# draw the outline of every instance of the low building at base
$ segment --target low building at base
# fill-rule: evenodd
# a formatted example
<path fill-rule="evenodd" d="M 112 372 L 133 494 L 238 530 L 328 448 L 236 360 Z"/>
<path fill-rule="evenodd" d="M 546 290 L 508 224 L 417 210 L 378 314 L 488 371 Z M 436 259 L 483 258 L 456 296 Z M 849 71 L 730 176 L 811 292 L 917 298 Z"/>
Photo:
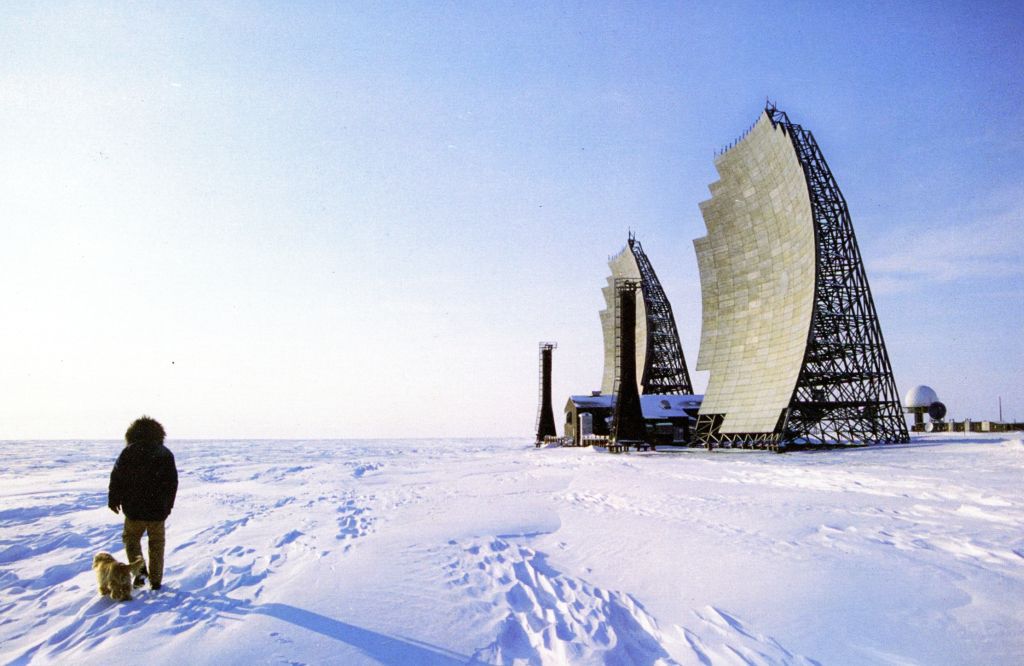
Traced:
<path fill-rule="evenodd" d="M 650 394 L 639 396 L 645 425 L 647 443 L 664 445 L 673 444 L 686 445 L 690 443 L 696 418 L 702 401 L 703 395 L 663 395 Z M 595 392 L 589 395 L 575 395 L 570 397 L 565 406 L 565 437 L 575 446 L 585 446 L 593 442 L 607 439 L 611 432 L 615 395 Z"/>

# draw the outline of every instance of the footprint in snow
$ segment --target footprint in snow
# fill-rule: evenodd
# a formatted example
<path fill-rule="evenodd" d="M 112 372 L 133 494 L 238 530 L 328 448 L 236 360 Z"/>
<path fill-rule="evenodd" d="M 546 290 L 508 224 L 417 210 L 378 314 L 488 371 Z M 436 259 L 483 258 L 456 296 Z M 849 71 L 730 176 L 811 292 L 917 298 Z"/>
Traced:
<path fill-rule="evenodd" d="M 492 664 L 528 663 L 535 664 L 590 663 L 674 663 L 662 643 L 663 638 L 657 623 L 634 598 L 627 594 L 600 589 L 584 581 L 554 570 L 547 564 L 543 554 L 495 537 L 487 542 L 459 546 L 459 555 L 447 567 L 450 587 L 466 590 L 469 597 L 486 600 L 504 616 L 499 618 L 494 640 L 474 654 L 474 660 Z"/>
<path fill-rule="evenodd" d="M 694 613 L 695 620 L 689 628 L 672 625 L 665 628 L 630 594 L 597 587 L 584 580 L 555 570 L 548 564 L 544 554 L 499 538 L 465 544 L 450 542 L 459 552 L 445 568 L 451 588 L 465 591 L 468 597 L 486 602 L 477 608 L 493 608 L 497 613 L 494 639 L 474 654 L 474 661 L 492 664 L 563 664 L 567 663 L 644 664 L 669 664 L 686 663 L 751 665 L 766 664 L 817 666 L 817 662 L 789 651 L 771 637 L 758 632 L 731 614 L 710 605 Z"/>

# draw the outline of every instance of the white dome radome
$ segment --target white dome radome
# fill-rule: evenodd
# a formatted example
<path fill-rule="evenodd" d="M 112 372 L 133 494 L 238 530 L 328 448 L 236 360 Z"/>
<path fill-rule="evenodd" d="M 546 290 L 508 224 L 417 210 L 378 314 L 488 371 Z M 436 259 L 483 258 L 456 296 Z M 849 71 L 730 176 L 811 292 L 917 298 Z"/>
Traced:
<path fill-rule="evenodd" d="M 908 391 L 904 399 L 904 407 L 908 409 L 921 408 L 927 408 L 933 403 L 938 401 L 938 397 L 935 391 L 931 387 L 924 385 L 919 385 Z"/>

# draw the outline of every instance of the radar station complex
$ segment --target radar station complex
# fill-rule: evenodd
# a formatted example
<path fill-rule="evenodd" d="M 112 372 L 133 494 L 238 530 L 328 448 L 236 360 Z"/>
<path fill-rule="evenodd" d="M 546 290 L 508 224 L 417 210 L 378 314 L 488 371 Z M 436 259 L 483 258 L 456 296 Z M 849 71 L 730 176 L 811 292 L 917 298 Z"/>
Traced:
<path fill-rule="evenodd" d="M 569 397 L 563 438 L 556 435 L 549 387 L 553 343 L 541 343 L 541 391 L 536 444 L 601 445 L 614 452 L 666 444 L 712 448 L 753 448 L 780 451 L 792 448 L 855 446 L 908 442 L 909 434 L 846 202 L 811 132 L 793 122 L 770 102 L 752 127 L 715 157 L 719 180 L 710 185 L 711 198 L 699 204 L 708 234 L 694 241 L 701 284 L 703 316 L 696 369 L 709 372 L 705 395 L 695 395 L 671 306 L 640 241 L 630 234 L 625 248 L 608 262 L 612 272 L 603 290 L 607 307 L 599 313 L 604 337 L 604 369 L 601 390 Z"/>

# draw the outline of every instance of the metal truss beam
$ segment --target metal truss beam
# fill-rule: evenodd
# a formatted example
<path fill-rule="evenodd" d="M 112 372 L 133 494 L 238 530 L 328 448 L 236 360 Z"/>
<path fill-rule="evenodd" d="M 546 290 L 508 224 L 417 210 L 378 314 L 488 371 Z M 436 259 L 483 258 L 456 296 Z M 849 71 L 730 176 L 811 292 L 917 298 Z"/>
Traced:
<path fill-rule="evenodd" d="M 890 363 L 846 202 L 811 132 L 791 122 L 786 114 L 770 103 L 765 110 L 773 123 L 783 129 L 789 137 L 804 171 L 811 203 L 816 246 L 816 274 L 814 307 L 803 363 L 780 436 L 787 443 L 824 444 L 867 444 L 908 442 L 909 438 Z"/>
<path fill-rule="evenodd" d="M 641 393 L 646 394 L 694 394 L 670 303 L 650 262 L 643 250 L 641 243 L 630 233 L 628 243 L 639 269 L 641 280 L 641 290 L 646 312 L 647 326 L 647 342 L 646 359 L 641 382 Z"/>

